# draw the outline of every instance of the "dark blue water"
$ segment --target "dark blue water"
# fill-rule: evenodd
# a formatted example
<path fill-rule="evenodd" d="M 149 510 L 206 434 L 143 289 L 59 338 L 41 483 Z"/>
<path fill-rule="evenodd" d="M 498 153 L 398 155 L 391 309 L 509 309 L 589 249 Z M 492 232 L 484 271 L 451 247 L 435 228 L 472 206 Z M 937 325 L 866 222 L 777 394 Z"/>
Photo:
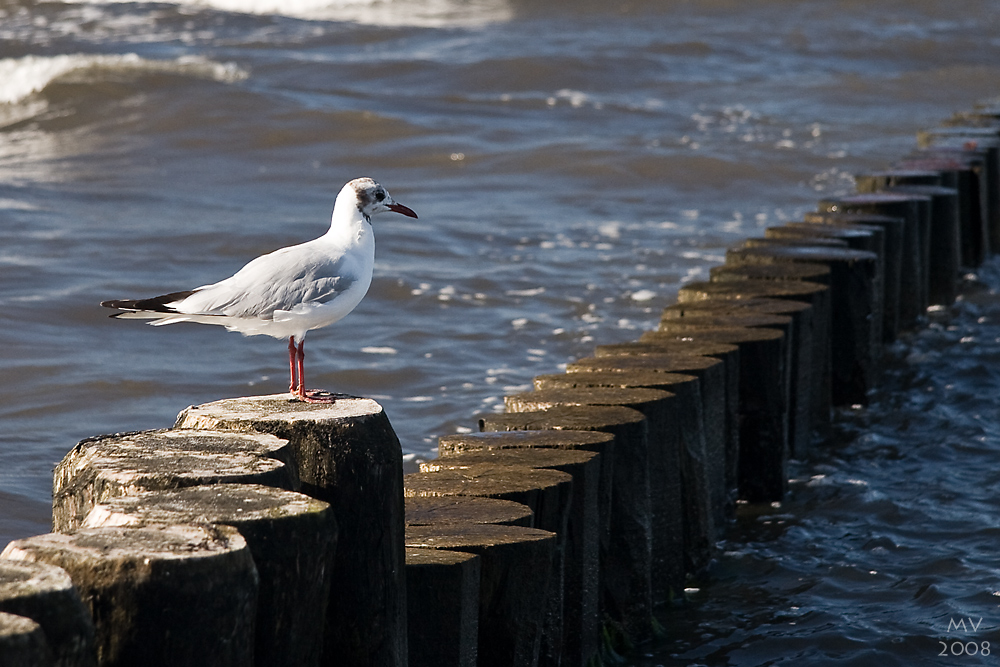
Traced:
<path fill-rule="evenodd" d="M 408 465 L 433 456 L 438 435 L 474 428 L 473 414 L 502 407 L 502 398 L 601 344 L 631 340 L 653 325 L 684 282 L 704 278 L 730 244 L 814 208 L 818 198 L 850 190 L 852 173 L 881 167 L 913 148 L 915 131 L 1000 93 L 1000 5 L 978 1 L 740 2 L 722 0 L 529 3 L 519 1 L 211 0 L 204 2 L 13 2 L 0 5 L 0 542 L 47 530 L 51 468 L 77 440 L 100 433 L 168 426 L 186 405 L 243 394 L 284 392 L 287 382 L 284 344 L 190 324 L 158 328 L 106 319 L 100 300 L 157 294 L 217 281 L 258 255 L 323 233 L 335 194 L 352 177 L 374 176 L 421 219 L 377 219 L 377 265 L 370 295 L 350 317 L 309 337 L 310 384 L 379 399 L 400 436 Z M 988 337 L 954 343 L 956 332 L 932 327 L 916 338 L 889 379 L 903 386 L 844 423 L 844 438 L 817 463 L 803 464 L 779 518 L 745 521 L 683 620 L 700 619 L 657 658 L 694 651 L 681 661 L 750 664 L 799 660 L 812 648 L 928 657 L 947 614 L 985 614 L 991 533 L 988 476 L 995 460 L 990 444 Z M 919 370 L 955 349 L 973 366 L 951 361 L 938 373 Z M 982 327 L 962 311 L 955 326 Z M 915 434 L 939 444 L 915 445 Z"/>
<path fill-rule="evenodd" d="M 812 461 L 795 464 L 790 494 L 780 506 L 748 508 L 731 529 L 709 576 L 691 586 L 686 604 L 662 614 L 668 637 L 633 665 L 936 665 L 993 664 L 1000 649 L 1000 583 L 997 551 L 1000 528 L 1000 331 L 1000 263 L 994 261 L 966 284 L 962 300 L 952 310 L 933 314 L 928 327 L 894 344 L 888 357 L 886 378 L 868 409 L 839 411 L 833 433 Z"/>

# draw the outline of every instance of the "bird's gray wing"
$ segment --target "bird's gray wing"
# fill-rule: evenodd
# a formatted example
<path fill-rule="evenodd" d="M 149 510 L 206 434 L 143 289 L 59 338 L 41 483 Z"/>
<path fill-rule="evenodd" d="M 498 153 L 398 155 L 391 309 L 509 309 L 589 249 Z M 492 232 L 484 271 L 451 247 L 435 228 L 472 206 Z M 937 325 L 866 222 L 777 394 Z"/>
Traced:
<path fill-rule="evenodd" d="M 320 304 L 329 302 L 348 289 L 361 277 L 359 268 L 351 258 L 343 256 L 333 257 L 314 250 L 304 244 L 274 252 L 253 260 L 230 278 L 198 289 L 195 293 L 176 306 L 178 312 L 194 314 L 219 315 L 230 317 L 271 319 L 275 311 L 289 311 L 302 304 Z"/>

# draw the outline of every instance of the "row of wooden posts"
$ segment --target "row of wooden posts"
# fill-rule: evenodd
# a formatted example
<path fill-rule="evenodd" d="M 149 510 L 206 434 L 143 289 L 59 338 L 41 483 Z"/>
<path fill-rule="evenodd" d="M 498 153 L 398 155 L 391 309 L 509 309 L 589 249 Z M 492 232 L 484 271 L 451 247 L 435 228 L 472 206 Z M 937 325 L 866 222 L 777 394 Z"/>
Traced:
<path fill-rule="evenodd" d="M 560 373 L 536 377 L 534 391 L 505 397 L 506 412 L 479 416 L 479 432 L 441 437 L 438 458 L 403 476 L 400 445 L 381 406 L 369 399 L 345 396 L 332 405 L 307 405 L 283 395 L 230 399 L 185 409 L 171 429 L 102 436 L 80 442 L 55 468 L 53 487 L 53 533 L 12 541 L 0 556 L 0 664 L 7 666 L 176 666 L 513 667 L 597 665 L 662 631 L 653 614 L 658 606 L 683 602 L 686 578 L 700 574 L 740 504 L 781 502 L 786 490 L 788 459 L 805 459 L 831 423 L 831 407 L 863 405 L 879 377 L 884 346 L 920 326 L 927 310 L 952 304 L 960 275 L 1000 249 L 1000 108 L 981 108 L 920 134 L 916 150 L 884 171 L 856 176 L 858 194 L 822 200 L 817 211 L 731 249 L 707 282 L 685 284 L 655 330 L 633 342 L 601 346 Z"/>

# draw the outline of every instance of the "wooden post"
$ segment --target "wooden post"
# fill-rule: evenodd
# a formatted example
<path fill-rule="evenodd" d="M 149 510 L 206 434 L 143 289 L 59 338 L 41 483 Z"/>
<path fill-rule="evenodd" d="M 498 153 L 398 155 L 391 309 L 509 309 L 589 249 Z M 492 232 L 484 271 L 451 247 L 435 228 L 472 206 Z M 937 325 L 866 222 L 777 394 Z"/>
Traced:
<path fill-rule="evenodd" d="M 439 437 L 439 456 L 445 456 L 470 451 L 515 449 L 559 449 L 578 450 L 599 453 L 600 473 L 598 499 L 598 516 L 601 536 L 606 536 L 610 528 L 610 513 L 614 464 L 614 438 L 612 434 L 593 431 L 555 430 L 533 430 L 529 431 L 507 431 L 448 435 Z"/>
<path fill-rule="evenodd" d="M 602 406 L 619 405 L 639 410 L 646 416 L 651 518 L 651 576 L 654 604 L 662 603 L 682 594 L 684 582 L 682 500 L 681 495 L 681 448 L 679 434 L 671 420 L 676 408 L 673 393 L 647 388 L 579 388 L 541 390 L 506 396 L 505 403 L 510 413 L 533 412 L 558 407 L 596 405 Z"/>
<path fill-rule="evenodd" d="M 82 441 L 55 467 L 53 489 L 53 529 L 57 532 L 69 532 L 78 528 L 94 505 L 112 498 L 146 491 L 172 489 L 205 484 L 259 484 L 292 490 L 299 487 L 294 465 L 287 465 L 277 458 L 287 453 L 287 442 L 272 436 L 256 434 L 219 434 L 185 430 L 172 431 L 156 430 L 95 438 Z"/>
<path fill-rule="evenodd" d="M 535 513 L 527 506 L 519 502 L 492 498 L 465 496 L 447 496 L 443 497 L 405 497 L 405 525 L 410 526 L 419 526 L 455 523 L 476 523 L 532 527 Z"/>
<path fill-rule="evenodd" d="M 54 664 L 51 652 L 46 641 L 46 637 L 40 625 L 29 618 L 0 611 L 0 664 L 10 667 L 49 667 Z"/>
<path fill-rule="evenodd" d="M 543 430 L 604 431 L 615 436 L 609 540 L 601 551 L 602 609 L 610 618 L 621 624 L 628 636 L 637 641 L 650 637 L 652 628 L 651 559 L 651 525 L 649 497 L 647 426 L 645 417 L 639 411 L 624 407 L 587 406 L 583 407 L 562 407 L 535 412 L 482 415 L 479 420 L 480 431 Z"/>
<path fill-rule="evenodd" d="M 543 628 L 539 650 L 540 664 L 548 665 L 557 664 L 562 654 L 563 624 L 563 594 L 567 535 L 572 497 L 572 475 L 553 469 L 539 469 L 528 467 L 523 460 L 520 465 L 499 463 L 479 464 L 459 469 L 432 463 L 421 472 L 404 475 L 404 494 L 408 496 L 435 496 L 464 495 L 500 498 L 522 503 L 531 507 L 534 517 L 533 527 L 549 531 L 556 535 L 556 544 L 548 593 L 538 598 L 538 604 L 544 608 Z M 564 457 L 587 453 L 563 452 Z"/>
<path fill-rule="evenodd" d="M 1000 248 L 1000 134 L 996 127 L 974 127 L 952 126 L 918 132 L 918 147 L 933 152 L 952 151 L 976 154 L 982 156 L 982 198 L 987 227 L 987 251 L 994 252 Z"/>
<path fill-rule="evenodd" d="M 922 185 L 941 185 L 941 173 L 931 169 L 916 169 L 894 168 L 878 171 L 858 174 L 854 175 L 855 184 L 858 192 L 867 193 L 881 191 L 901 184 Z"/>
<path fill-rule="evenodd" d="M 927 196 L 930 200 L 930 210 L 926 218 L 929 222 L 927 229 L 922 230 L 922 256 L 927 284 L 927 305 L 937 305 L 952 304 L 956 295 L 960 246 L 958 222 L 958 192 L 956 188 L 940 187 L 944 176 L 941 172 L 896 170 L 882 173 L 879 177 L 855 177 L 860 192 L 896 192 L 904 194 Z"/>
<path fill-rule="evenodd" d="M 831 320 L 832 400 L 835 405 L 867 404 L 867 391 L 874 387 L 878 377 L 881 352 L 881 304 L 882 294 L 880 277 L 877 273 L 877 256 L 872 253 L 845 249 L 785 248 L 746 248 L 727 251 L 727 261 L 731 263 L 822 262 L 831 267 Z"/>
<path fill-rule="evenodd" d="M 650 370 L 634 370 L 627 373 L 615 372 L 580 372 L 537 376 L 534 381 L 536 390 L 549 390 L 608 387 L 613 388 L 649 388 L 663 390 L 674 394 L 677 407 L 675 419 L 687 464 L 682 459 L 682 482 L 685 570 L 692 573 L 700 571 L 709 562 L 712 538 L 708 522 L 710 515 L 707 493 L 704 478 L 692 472 L 684 473 L 684 466 L 692 466 L 693 471 L 704 470 L 704 465 L 697 467 L 698 456 L 689 456 L 687 452 L 703 452 L 705 448 L 703 406 L 699 378 L 695 376 Z"/>
<path fill-rule="evenodd" d="M 476 667 L 478 654 L 481 559 L 475 554 L 439 549 L 406 548 L 406 570 L 409 646 L 408 667 Z"/>
<path fill-rule="evenodd" d="M 989 232 L 987 220 L 985 216 L 980 179 L 982 168 L 982 159 L 974 155 L 922 152 L 898 162 L 902 166 L 913 166 L 936 170 L 941 174 L 941 186 L 955 188 L 958 192 L 960 266 L 977 267 L 985 260 Z"/>
<path fill-rule="evenodd" d="M 960 264 L 959 207 L 958 190 L 954 188 L 918 185 L 901 185 L 892 187 L 887 191 L 928 196 L 931 200 L 930 228 L 926 246 L 927 252 L 926 261 L 928 269 L 928 297 L 930 305 L 951 305 L 956 298 Z"/>
<path fill-rule="evenodd" d="M 576 449 L 531 448 L 509 449 L 483 449 L 458 453 L 443 452 L 441 458 L 420 465 L 423 472 L 431 472 L 438 469 L 473 470 L 482 465 L 505 466 L 525 466 L 558 470 L 572 476 L 572 498 L 569 504 L 568 521 L 561 534 L 565 542 L 561 613 L 563 633 L 560 654 L 554 655 L 555 643 L 542 641 L 542 664 L 584 665 L 597 651 L 597 640 L 600 635 L 599 593 L 600 589 L 599 545 L 601 537 L 598 504 L 601 458 L 599 453 Z"/>
<path fill-rule="evenodd" d="M 923 296 L 921 285 L 925 283 L 922 262 L 921 231 L 923 227 L 921 202 L 928 204 L 928 199 L 917 196 L 883 192 L 862 194 L 837 199 L 821 200 L 820 210 L 853 213 L 868 213 L 906 220 L 903 231 L 903 247 L 900 268 L 899 305 L 899 326 L 901 330 L 911 330 L 915 327 L 922 312 L 921 307 Z"/>
<path fill-rule="evenodd" d="M 10 542 L 1 555 L 6 559 L 47 563 L 65 568 L 89 609 L 95 625 L 98 664 L 104 667 L 169 667 L 207 665 L 222 667 L 250 667 L 253 663 L 254 627 L 259 579 L 246 542 L 234 527 L 203 525 L 152 526 L 144 528 L 83 528 L 71 534 L 47 534 Z"/>
<path fill-rule="evenodd" d="M 530 528 L 483 524 L 444 524 L 428 526 L 411 526 L 406 529 L 406 547 L 471 553 L 479 556 L 480 570 L 478 622 L 478 667 L 533 667 L 537 662 L 544 607 L 537 602 L 544 599 L 548 589 L 556 537 L 552 532 Z"/>
<path fill-rule="evenodd" d="M 720 536 L 722 525 L 716 523 L 716 517 L 726 517 L 727 494 L 725 490 L 726 416 L 726 374 L 724 364 L 716 358 L 679 354 L 675 355 L 650 355 L 598 356 L 579 359 L 567 365 L 567 374 L 611 371 L 626 373 L 648 370 L 659 372 L 690 374 L 698 376 L 703 416 L 703 439 L 683 441 L 680 462 L 685 513 L 685 540 L 692 558 L 690 566 L 694 572 L 701 569 L 700 559 L 709 557 L 713 544 Z"/>
<path fill-rule="evenodd" d="M 570 521 L 567 531 L 568 550 L 564 604 L 565 633 L 563 662 L 567 667 L 586 663 L 598 652 L 600 632 L 600 545 L 608 543 L 614 452 L 614 436 L 608 433 L 563 430 L 559 431 L 520 431 L 460 434 L 439 437 L 439 455 L 445 460 L 468 455 L 526 451 L 585 453 L 595 457 L 598 468 L 596 476 L 589 473 L 582 483 L 574 482 Z M 579 595 L 572 587 L 573 581 L 579 581 Z"/>
<path fill-rule="evenodd" d="M 817 235 L 809 236 L 800 235 L 792 238 L 776 236 L 752 237 L 743 240 L 737 247 L 782 246 L 814 246 L 822 248 L 847 248 L 848 244 L 845 240 L 829 236 L 821 236 Z"/>
<path fill-rule="evenodd" d="M 737 303 L 762 298 L 770 298 L 808 303 L 812 308 L 813 340 L 815 344 L 813 367 L 822 369 L 824 382 L 817 385 L 817 392 L 813 402 L 814 408 L 813 423 L 824 432 L 830 425 L 831 387 L 832 368 L 831 361 L 831 311 L 830 290 L 828 285 L 794 277 L 800 268 L 804 275 L 818 275 L 830 282 L 830 267 L 822 264 L 804 263 L 800 264 L 786 263 L 765 265 L 748 265 L 721 267 L 728 270 L 713 273 L 713 282 L 695 282 L 684 285 L 678 292 L 678 300 L 682 303 L 727 300 Z"/>
<path fill-rule="evenodd" d="M 710 282 L 744 281 L 749 280 L 774 281 L 806 281 L 825 285 L 829 285 L 830 268 L 821 264 L 791 264 L 789 265 L 761 266 L 753 265 L 723 265 L 715 266 L 710 269 Z"/>
<path fill-rule="evenodd" d="M 824 237 L 832 237 L 844 240 L 848 247 L 855 250 L 871 252 L 877 256 L 877 272 L 880 278 L 882 286 L 882 309 L 884 323 L 885 297 L 885 266 L 884 229 L 875 226 L 819 224 L 791 223 L 785 226 L 768 228 L 765 233 L 768 238 L 784 238 L 791 241 L 808 238 L 817 235 Z"/>
<path fill-rule="evenodd" d="M 696 318 L 744 312 L 786 316 L 791 319 L 791 326 L 785 337 L 790 341 L 788 365 L 788 434 L 790 453 L 801 458 L 808 456 L 813 436 L 813 415 L 818 411 L 814 403 L 821 400 L 827 400 L 828 392 L 826 386 L 830 382 L 829 368 L 814 368 L 814 363 L 822 358 L 815 349 L 819 342 L 814 340 L 813 308 L 808 303 L 788 300 L 760 298 L 743 301 L 723 300 L 678 303 L 664 309 L 661 323 L 668 320 L 680 324 L 697 324 Z M 734 397 L 734 409 L 738 412 L 738 392 Z M 742 326 L 755 326 L 749 319 Z M 739 392 L 737 371 L 735 391 Z M 760 326 L 769 327 L 765 322 L 759 322 Z"/>
<path fill-rule="evenodd" d="M 51 662 L 46 664 L 62 665 L 68 667 L 96 667 L 95 631 L 89 610 L 85 606 L 66 571 L 53 565 L 0 558 L 0 611 L 29 618 L 41 627 Z M 7 664 L 0 658 L 0 664 Z"/>
<path fill-rule="evenodd" d="M 739 395 L 739 347 L 727 344 L 683 339 L 659 342 L 655 345 L 639 342 L 600 345 L 595 347 L 595 357 L 655 354 L 672 354 L 715 357 L 723 362 L 725 375 L 726 416 L 725 433 L 725 473 L 723 487 L 726 495 L 722 500 L 722 513 L 716 516 L 716 527 L 721 528 L 734 515 L 736 494 L 736 470 L 739 447 L 739 417 L 738 413 Z M 680 396 L 671 420 L 676 424 L 681 443 L 694 442 L 698 439 L 685 436 L 684 422 L 691 416 L 685 414 L 686 408 L 680 407 Z M 705 433 L 704 424 L 697 424 L 687 430 L 696 433 Z"/>
<path fill-rule="evenodd" d="M 740 498 L 750 502 L 769 502 L 781 500 L 787 487 L 787 380 L 786 365 L 788 356 L 784 333 L 775 329 L 737 327 L 645 332 L 641 338 L 642 342 L 657 344 L 662 341 L 681 337 L 714 342 L 727 342 L 740 347 L 740 386 L 739 395 L 740 429 L 737 480 Z"/>
<path fill-rule="evenodd" d="M 808 223 L 835 226 L 847 224 L 860 224 L 882 228 L 884 235 L 884 252 L 882 264 L 883 307 L 882 340 L 887 344 L 894 342 L 900 330 L 900 292 L 904 235 L 906 219 L 866 213 L 849 213 L 825 211 L 805 213 L 804 220 Z"/>
<path fill-rule="evenodd" d="M 290 442 L 301 480 L 302 492 L 332 505 L 340 533 L 332 577 L 335 582 L 327 615 L 327 633 L 324 643 L 324 663 L 347 667 L 405 667 L 407 656 L 406 638 L 405 569 L 401 446 L 380 404 L 368 398 L 344 397 L 331 404 L 309 404 L 290 400 L 286 394 L 222 400 L 188 408 L 180 414 L 175 427 L 271 434 Z"/>
<path fill-rule="evenodd" d="M 110 499 L 94 507 L 83 524 L 85 528 L 116 526 L 134 527 L 161 524 L 207 523 L 228 525 L 237 528 L 247 543 L 259 576 L 259 586 L 253 662 L 260 667 L 314 667 L 320 664 L 324 622 L 331 584 L 330 575 L 335 554 L 337 529 L 333 513 L 328 504 L 301 494 L 258 485 L 227 484 L 191 487 L 172 491 L 159 491 Z"/>

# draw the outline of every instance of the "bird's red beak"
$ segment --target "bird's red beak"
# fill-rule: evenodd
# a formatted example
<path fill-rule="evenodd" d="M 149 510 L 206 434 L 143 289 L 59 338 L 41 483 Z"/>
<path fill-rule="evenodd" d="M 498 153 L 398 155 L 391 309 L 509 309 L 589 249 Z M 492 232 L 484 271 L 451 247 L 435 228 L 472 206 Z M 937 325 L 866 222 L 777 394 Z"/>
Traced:
<path fill-rule="evenodd" d="M 417 214 L 411 209 L 403 205 L 396 203 L 394 203 L 387 206 L 391 211 L 402 214 L 408 217 L 414 218 L 418 218 Z"/>

